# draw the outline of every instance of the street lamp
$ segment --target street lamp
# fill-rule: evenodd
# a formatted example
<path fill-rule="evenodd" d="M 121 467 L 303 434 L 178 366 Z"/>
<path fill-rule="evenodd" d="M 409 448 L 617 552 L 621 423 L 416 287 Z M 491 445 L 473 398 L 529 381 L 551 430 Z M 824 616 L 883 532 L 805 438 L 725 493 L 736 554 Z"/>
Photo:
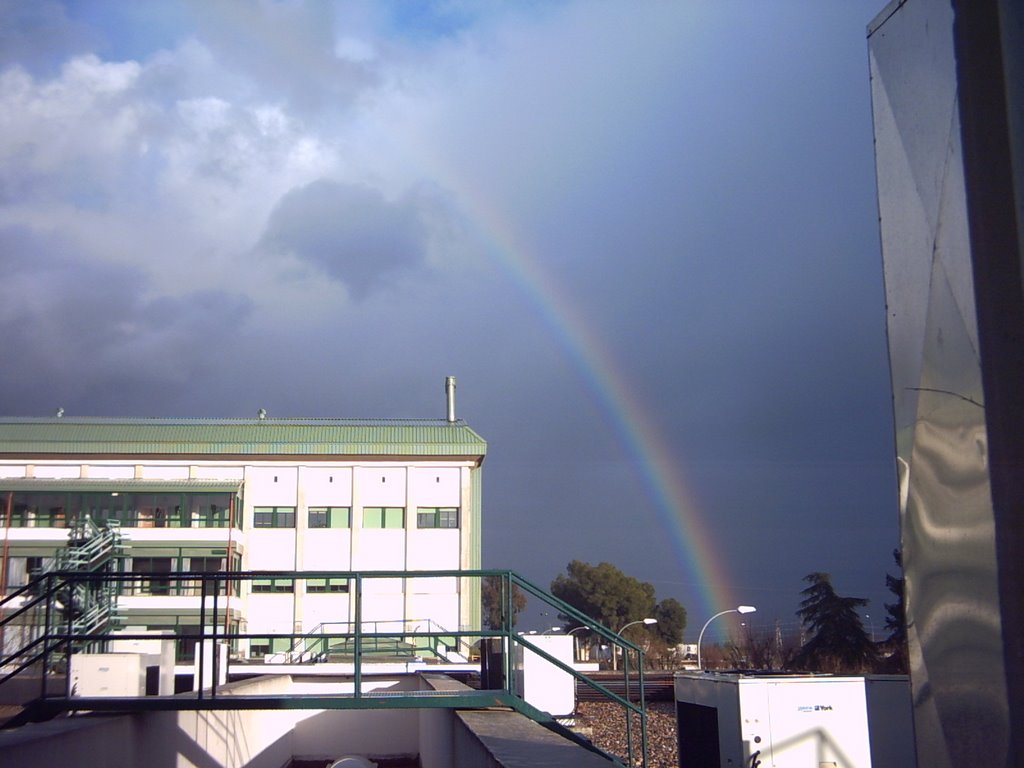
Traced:
<path fill-rule="evenodd" d="M 706 621 L 702 628 L 698 638 L 697 649 L 697 653 L 698 669 L 703 670 L 701 659 L 701 641 L 704 633 L 710 623 L 715 619 L 721 616 L 731 613 L 736 613 L 745 614 L 757 611 L 755 606 L 741 605 L 735 608 L 722 611 L 714 615 Z"/>
<path fill-rule="evenodd" d="M 639 624 L 652 625 L 658 623 L 657 619 L 648 617 L 628 623 L 621 628 L 617 633 L 617 634 L 621 635 L 624 630 L 632 626 Z M 617 671 L 617 656 L 618 644 L 613 645 L 613 671 Z"/>
<path fill-rule="evenodd" d="M 578 647 L 578 638 L 573 637 L 573 656 L 574 662 L 579 660 Z M 584 630 L 590 630 L 591 628 L 586 625 L 581 625 L 569 631 L 566 635 L 568 636 L 572 636 L 577 632 Z"/>

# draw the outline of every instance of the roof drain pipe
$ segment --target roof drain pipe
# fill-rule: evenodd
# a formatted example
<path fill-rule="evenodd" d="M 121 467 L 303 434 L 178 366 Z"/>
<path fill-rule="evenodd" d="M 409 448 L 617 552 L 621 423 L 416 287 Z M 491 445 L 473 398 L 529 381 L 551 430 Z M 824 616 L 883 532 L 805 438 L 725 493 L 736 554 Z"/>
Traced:
<path fill-rule="evenodd" d="M 450 423 L 456 423 L 455 406 L 455 400 L 456 380 L 454 376 L 447 376 L 445 380 L 445 389 L 447 401 L 447 421 Z"/>

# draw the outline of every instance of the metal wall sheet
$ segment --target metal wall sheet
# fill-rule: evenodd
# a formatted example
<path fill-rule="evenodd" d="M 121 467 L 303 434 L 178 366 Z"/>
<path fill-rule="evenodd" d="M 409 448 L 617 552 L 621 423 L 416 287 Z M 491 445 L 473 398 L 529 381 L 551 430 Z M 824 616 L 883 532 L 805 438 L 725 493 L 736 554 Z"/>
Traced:
<path fill-rule="evenodd" d="M 995 371 L 982 348 L 992 341 L 979 331 L 978 310 L 991 294 L 990 285 L 976 283 L 978 251 L 978 187 L 969 181 L 974 166 L 965 160 L 962 115 L 975 119 L 976 104 L 964 108 L 964 77 L 977 77 L 957 54 L 976 29 L 965 29 L 950 0 L 909 0 L 891 4 L 868 29 L 878 187 L 900 492 L 901 528 L 918 765 L 932 767 L 1016 765 L 1012 702 L 1014 681 L 1005 661 L 1010 639 L 1022 629 L 1008 619 L 1007 600 L 1017 600 L 1000 589 L 1007 563 L 998 559 L 1006 535 L 999 522 L 1007 516 L 994 506 L 991 445 L 1004 415 L 985 405 Z M 999 58 L 998 45 L 982 56 Z M 1009 331 L 1018 346 L 1020 327 Z"/>

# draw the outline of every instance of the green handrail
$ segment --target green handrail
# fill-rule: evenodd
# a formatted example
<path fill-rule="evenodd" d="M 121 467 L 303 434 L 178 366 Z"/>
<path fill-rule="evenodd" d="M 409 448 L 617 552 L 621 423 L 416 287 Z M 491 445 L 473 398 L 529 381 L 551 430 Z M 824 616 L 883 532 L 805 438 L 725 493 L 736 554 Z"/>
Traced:
<path fill-rule="evenodd" d="M 290 638 L 293 648 L 305 642 L 313 633 L 243 633 L 229 629 L 224 617 L 225 607 L 219 597 L 223 585 L 262 579 L 348 579 L 350 587 L 348 632 L 323 632 L 319 638 L 340 638 L 352 641 L 353 698 L 374 706 L 362 691 L 368 643 L 405 638 L 413 634 L 439 643 L 444 638 L 460 643 L 488 638 L 498 638 L 502 644 L 503 693 L 510 699 L 522 699 L 513 673 L 516 648 L 533 654 L 597 691 L 609 701 L 622 707 L 626 720 L 627 759 L 630 765 L 647 765 L 647 725 L 644 695 L 643 650 L 562 600 L 509 570 L 361 571 L 318 571 L 179 572 L 160 575 L 170 581 L 194 581 L 202 583 L 199 599 L 200 633 L 187 638 L 197 641 L 198 673 L 203 681 L 206 667 L 213 667 L 212 686 L 206 691 L 200 686 L 196 699 L 215 701 L 218 694 L 217 655 L 207 660 L 206 643 L 217 640 L 232 643 L 255 638 Z M 367 632 L 362 619 L 366 581 L 380 579 L 442 578 L 481 579 L 498 577 L 502 585 L 503 617 L 499 628 L 463 627 L 454 632 L 431 622 L 425 632 L 410 633 L 403 619 L 395 631 Z M 72 620 L 73 605 L 63 605 L 61 595 L 72 602 L 76 588 L 85 589 L 81 594 L 112 593 L 117 585 L 149 574 L 125 572 L 87 572 L 67 571 L 47 574 L 16 593 L 36 611 L 43 609 L 46 614 L 43 639 L 22 650 L 34 657 L 42 656 L 45 669 L 69 669 L 72 655 L 87 644 L 109 640 L 109 632 L 99 632 L 96 625 L 87 627 Z M 517 634 L 512 623 L 513 609 L 512 598 L 515 588 L 555 610 L 561 616 L 589 627 L 590 632 L 624 653 L 625 696 L 621 696 L 546 651 L 527 635 Z M 631 702 L 629 692 L 634 673 L 630 660 L 635 653 L 638 660 L 635 676 L 638 684 L 639 704 Z M 30 609 L 21 606 L 0 621 L 0 629 Z M 142 639 L 152 636 L 141 633 L 119 633 L 117 637 Z M 634 721 L 639 720 L 639 746 L 634 737 Z M 42 699 L 60 698 L 49 694 L 44 680 Z M 0 601 L 0 608 L 11 603 L 10 598 Z M 521 710 L 527 713 L 531 708 L 523 703 Z M 68 706 L 74 706 L 67 691 Z M 2 661 L 9 663 L 17 654 Z"/>

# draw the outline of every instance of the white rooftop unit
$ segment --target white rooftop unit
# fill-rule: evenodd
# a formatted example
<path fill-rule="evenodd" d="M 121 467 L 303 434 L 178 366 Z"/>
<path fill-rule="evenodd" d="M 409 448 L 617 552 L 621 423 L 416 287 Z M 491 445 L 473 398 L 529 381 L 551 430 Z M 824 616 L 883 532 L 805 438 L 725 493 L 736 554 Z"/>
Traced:
<path fill-rule="evenodd" d="M 695 674 L 678 674 L 675 679 L 680 768 L 904 768 L 915 765 L 912 716 L 909 682 L 907 676 L 883 675 L 848 677 L 791 675 Z"/>

